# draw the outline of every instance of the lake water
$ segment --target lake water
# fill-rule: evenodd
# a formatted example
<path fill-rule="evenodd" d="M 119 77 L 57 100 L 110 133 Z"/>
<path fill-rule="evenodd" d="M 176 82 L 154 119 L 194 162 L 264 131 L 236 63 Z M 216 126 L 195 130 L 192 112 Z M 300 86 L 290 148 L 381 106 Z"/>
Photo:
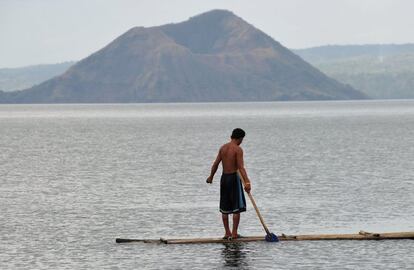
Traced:
<path fill-rule="evenodd" d="M 218 210 L 220 168 L 212 186 L 204 183 L 220 145 L 227 142 L 233 128 L 240 127 L 248 133 L 243 143 L 246 168 L 252 182 L 252 192 L 270 230 L 277 234 L 338 233 L 355 233 L 361 230 L 379 232 L 414 231 L 414 101 L 354 101 L 350 102 L 297 102 L 251 103 L 88 105 L 0 105 L 0 269 L 310 269 L 414 269 L 414 240 L 302 242 L 188 245 L 116 244 L 115 238 L 153 238 L 218 237 L 224 235 Z M 264 233 L 249 201 L 248 211 L 241 216 L 240 232 L 244 235 L 259 235 Z"/>

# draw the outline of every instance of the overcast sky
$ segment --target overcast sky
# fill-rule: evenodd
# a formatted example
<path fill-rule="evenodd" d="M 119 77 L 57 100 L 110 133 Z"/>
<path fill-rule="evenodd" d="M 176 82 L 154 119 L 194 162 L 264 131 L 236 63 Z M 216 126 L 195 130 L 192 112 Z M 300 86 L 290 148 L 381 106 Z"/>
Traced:
<path fill-rule="evenodd" d="M 289 48 L 301 48 L 332 44 L 414 43 L 414 1 L 410 0 L 162 0 L 0 0 L 0 67 L 15 67 L 38 64 L 61 62 L 71 60 L 79 60 L 98 50 L 129 29 L 136 26 L 151 26 L 186 20 L 190 17 L 214 9 L 227 9 L 249 22 Z"/>

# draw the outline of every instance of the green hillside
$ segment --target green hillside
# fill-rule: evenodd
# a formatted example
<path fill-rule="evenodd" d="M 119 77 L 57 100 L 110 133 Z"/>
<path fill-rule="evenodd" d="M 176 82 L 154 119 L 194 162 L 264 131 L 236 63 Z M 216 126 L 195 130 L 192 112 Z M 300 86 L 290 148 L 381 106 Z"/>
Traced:
<path fill-rule="evenodd" d="M 344 83 L 349 84 L 373 98 L 380 99 L 395 99 L 414 98 L 414 45 L 364 45 L 360 46 L 330 46 L 306 49 L 302 50 L 297 50 L 294 52 L 329 76 Z"/>
<path fill-rule="evenodd" d="M 63 62 L 65 63 L 53 64 L 48 64 L 31 66 L 19 68 L 0 68 L 0 90 L 7 91 L 11 91 L 23 89 L 28 88 L 47 80 L 55 76 L 60 75 L 67 71 L 67 69 L 76 62 Z"/>

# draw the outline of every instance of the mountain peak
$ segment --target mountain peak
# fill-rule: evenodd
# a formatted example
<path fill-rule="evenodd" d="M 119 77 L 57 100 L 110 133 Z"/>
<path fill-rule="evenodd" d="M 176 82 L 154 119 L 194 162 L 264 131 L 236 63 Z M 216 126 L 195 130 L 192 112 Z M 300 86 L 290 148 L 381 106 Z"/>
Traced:
<path fill-rule="evenodd" d="M 147 102 L 256 101 L 364 98 L 360 92 L 339 83 L 321 73 L 267 35 L 228 10 L 214 10 L 195 16 L 184 22 L 146 28 L 138 27 L 132 28 L 99 51 L 80 61 L 64 74 L 29 89 L 9 94 L 0 92 L 0 102 L 32 103 L 79 102 Z"/>
<path fill-rule="evenodd" d="M 256 48 L 268 48 L 278 43 L 265 34 L 231 12 L 226 10 L 214 10 L 192 17 L 188 20 L 180 23 L 160 26 L 161 30 L 178 44 L 187 48 L 194 53 L 205 54 L 211 54 L 231 51 L 235 53 L 242 51 L 247 51 Z"/>

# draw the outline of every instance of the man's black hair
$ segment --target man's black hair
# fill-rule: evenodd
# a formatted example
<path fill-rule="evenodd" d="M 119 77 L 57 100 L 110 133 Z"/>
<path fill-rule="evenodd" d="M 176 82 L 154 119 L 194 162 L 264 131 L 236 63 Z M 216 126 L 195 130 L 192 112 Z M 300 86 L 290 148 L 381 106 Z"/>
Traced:
<path fill-rule="evenodd" d="M 235 128 L 232 133 L 231 138 L 234 139 L 240 139 L 245 137 L 245 131 L 240 128 Z"/>

